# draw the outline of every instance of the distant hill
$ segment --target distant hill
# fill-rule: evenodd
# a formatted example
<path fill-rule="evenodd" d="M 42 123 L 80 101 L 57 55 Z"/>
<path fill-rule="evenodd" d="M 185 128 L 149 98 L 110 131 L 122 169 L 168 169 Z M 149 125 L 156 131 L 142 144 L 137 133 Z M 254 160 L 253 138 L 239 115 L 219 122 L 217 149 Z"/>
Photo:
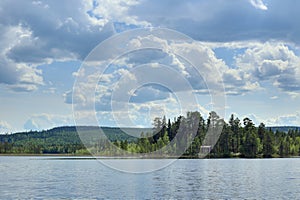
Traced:
<path fill-rule="evenodd" d="M 278 131 L 287 133 L 289 130 L 293 130 L 297 131 L 296 130 L 300 131 L 300 127 L 296 126 L 269 126 L 271 127 L 267 127 L 267 129 L 270 129 L 274 132 Z"/>
<path fill-rule="evenodd" d="M 80 144 L 82 140 L 86 139 L 87 141 L 91 141 L 95 142 L 99 139 L 106 137 L 111 141 L 115 141 L 117 140 L 122 141 L 126 140 L 129 142 L 135 141 L 137 137 L 139 137 L 143 131 L 144 135 L 149 132 L 153 132 L 151 128 L 124 128 L 108 127 L 86 126 L 77 126 L 79 127 L 71 126 L 65 126 L 63 127 L 57 127 L 47 130 L 39 131 L 35 131 L 21 132 L 10 134 L 0 134 L 0 142 L 12 142 L 16 144 L 20 143 L 24 143 L 35 140 L 38 141 L 43 140 L 43 142 L 51 143 L 56 144 L 64 143 L 76 144 Z M 296 126 L 271 126 L 265 128 L 270 129 L 274 132 L 278 131 L 287 133 L 290 130 L 298 130 L 300 133 L 300 127 Z M 81 133 L 78 136 L 78 130 Z"/>
<path fill-rule="evenodd" d="M 0 142 L 4 139 L 12 140 L 16 142 L 18 141 L 27 140 L 31 138 L 34 139 L 53 139 L 58 138 L 62 139 L 66 141 L 81 141 L 78 134 L 78 130 L 80 133 L 80 138 L 85 136 L 90 137 L 97 136 L 106 136 L 109 140 L 113 141 L 118 140 L 126 140 L 130 141 L 135 140 L 135 138 L 140 136 L 142 132 L 145 133 L 153 131 L 151 128 L 124 128 L 108 127 L 86 126 L 64 126 L 62 127 L 56 127 L 48 130 L 36 131 L 20 132 L 9 134 L 4 135 L 0 135 Z M 105 133 L 104 134 L 99 133 Z"/>
<path fill-rule="evenodd" d="M 142 132 L 146 133 L 151 131 L 151 128 L 121 128 L 107 127 L 85 126 L 68 126 L 64 127 L 58 127 L 47 130 L 39 131 L 35 131 L 21 132 L 10 134 L 0 135 L 0 153 L 6 152 L 14 146 L 15 151 L 24 153 L 28 152 L 43 153 L 71 153 L 77 151 L 75 150 L 83 149 L 83 145 L 82 141 L 84 141 L 85 146 L 91 146 L 101 141 L 106 138 L 113 142 L 118 140 L 119 141 L 125 141 L 132 142 L 136 141 L 138 136 L 140 136 Z"/>

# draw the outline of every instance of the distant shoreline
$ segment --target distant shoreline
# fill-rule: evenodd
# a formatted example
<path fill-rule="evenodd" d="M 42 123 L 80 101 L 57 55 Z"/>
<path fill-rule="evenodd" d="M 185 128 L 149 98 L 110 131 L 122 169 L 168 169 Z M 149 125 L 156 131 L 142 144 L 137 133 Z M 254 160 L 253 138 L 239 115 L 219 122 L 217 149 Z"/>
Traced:
<path fill-rule="evenodd" d="M 203 158 L 192 156 L 194 157 L 188 156 L 184 156 L 176 157 L 167 156 L 169 157 L 164 156 L 158 157 L 160 156 L 148 156 L 150 157 L 144 156 L 117 156 L 97 156 L 89 155 L 63 154 L 0 154 L 0 157 L 59 157 L 63 159 L 63 160 L 74 159 L 90 159 L 88 160 L 95 159 L 266 159 L 295 158 L 300 158 L 300 156 L 279 157 L 264 158 L 262 157 L 249 158 L 239 157 L 207 157 Z"/>
<path fill-rule="evenodd" d="M 152 132 L 144 132 L 146 129 L 134 128 L 128 128 L 128 134 L 119 128 L 102 127 L 101 134 L 98 127 L 91 127 L 87 126 L 77 127 L 57 127 L 49 130 L 41 131 L 32 131 L 7 135 L 0 135 L 0 156 L 44 156 L 48 157 L 59 156 L 65 157 L 84 156 L 97 156 L 114 158 L 125 157 L 145 159 L 150 158 L 167 159 L 171 158 L 192 159 L 201 159 L 204 157 L 209 159 L 236 158 L 288 158 L 300 156 L 300 127 L 278 127 L 274 130 L 267 128 L 262 122 L 259 126 L 255 126 L 250 118 L 244 118 L 242 121 L 232 115 L 227 123 L 214 112 L 211 112 L 211 117 L 222 126 L 213 128 L 216 132 L 216 138 L 207 137 L 210 121 L 205 120 L 198 111 L 187 113 L 186 117 L 180 116 L 172 121 L 165 118 L 156 118 L 156 124 Z M 195 125 L 195 130 L 188 124 L 194 118 L 200 119 L 199 125 Z M 77 132 L 80 127 L 81 135 Z M 179 130 L 180 126 L 185 128 Z M 194 130 L 196 134 L 192 135 Z M 181 130 L 185 130 L 180 134 Z"/>

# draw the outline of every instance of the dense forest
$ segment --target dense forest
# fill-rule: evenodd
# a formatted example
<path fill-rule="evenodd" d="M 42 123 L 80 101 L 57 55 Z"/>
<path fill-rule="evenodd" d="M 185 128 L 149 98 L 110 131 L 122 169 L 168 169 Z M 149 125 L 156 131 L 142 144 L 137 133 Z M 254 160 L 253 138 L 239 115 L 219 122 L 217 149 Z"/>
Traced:
<path fill-rule="evenodd" d="M 102 156 L 133 155 L 145 155 L 154 152 L 158 152 L 160 156 L 165 157 L 174 155 L 180 155 L 185 158 L 199 158 L 203 153 L 203 147 L 209 150 L 204 157 L 217 158 L 242 157 L 247 158 L 270 157 L 288 157 L 300 155 L 300 132 L 298 127 L 267 127 L 262 123 L 257 126 L 248 117 L 242 120 L 232 115 L 227 123 L 214 112 L 210 113 L 208 119 L 204 119 L 199 112 L 188 112 L 186 116 L 180 116 L 172 120 L 163 117 L 154 119 L 152 129 L 127 128 L 126 130 L 118 128 L 101 127 L 101 134 L 99 134 L 100 127 L 61 127 L 43 131 L 32 131 L 20 133 L 0 135 L 0 154 L 58 154 L 81 155 L 91 154 Z M 78 128 L 80 129 L 80 135 L 78 135 Z M 141 137 L 136 137 L 139 133 Z"/>
<path fill-rule="evenodd" d="M 97 136 L 99 131 L 99 127 L 88 126 L 76 127 L 59 127 L 48 130 L 23 132 L 11 134 L 4 134 L 0 135 L 0 153 L 17 154 L 88 154 L 88 152 L 83 144 L 81 139 L 78 133 L 78 129 L 85 134 L 85 138 L 87 138 L 92 143 L 96 143 L 100 139 Z M 101 129 L 107 136 L 110 141 L 125 141 L 133 142 L 135 139 L 135 137 L 127 135 L 120 128 L 101 127 Z M 136 134 L 142 130 L 133 128 L 128 131 L 133 132 Z"/>

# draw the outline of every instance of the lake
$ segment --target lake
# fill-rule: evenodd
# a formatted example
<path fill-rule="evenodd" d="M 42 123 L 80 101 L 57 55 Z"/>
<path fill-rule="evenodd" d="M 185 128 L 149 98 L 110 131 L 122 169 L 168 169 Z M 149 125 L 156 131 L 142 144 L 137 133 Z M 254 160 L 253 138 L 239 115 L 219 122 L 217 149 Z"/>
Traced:
<path fill-rule="evenodd" d="M 178 160 L 163 169 L 147 173 L 135 174 L 122 172 L 109 168 L 97 160 L 89 159 L 61 159 L 61 157 L 26 157 L 0 156 L 0 199 L 293 199 L 300 198 L 300 158 L 282 159 L 211 159 Z M 136 165 L 144 165 L 150 162 L 155 163 L 163 162 L 163 160 L 157 159 L 150 160 L 138 159 L 119 159 L 118 162 L 125 165 L 132 161 Z"/>

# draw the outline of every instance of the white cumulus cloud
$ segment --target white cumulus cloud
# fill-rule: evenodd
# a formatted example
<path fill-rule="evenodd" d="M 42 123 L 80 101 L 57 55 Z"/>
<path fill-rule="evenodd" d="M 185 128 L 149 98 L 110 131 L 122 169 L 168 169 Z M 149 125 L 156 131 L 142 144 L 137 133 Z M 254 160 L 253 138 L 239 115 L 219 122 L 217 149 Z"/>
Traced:
<path fill-rule="evenodd" d="M 10 133 L 13 129 L 11 125 L 7 122 L 2 120 L 0 120 L 0 134 Z"/>
<path fill-rule="evenodd" d="M 267 8 L 266 4 L 264 4 L 263 0 L 249 0 L 252 6 L 253 6 L 258 9 L 263 10 L 268 10 L 268 6 Z"/>
<path fill-rule="evenodd" d="M 26 121 L 24 125 L 24 129 L 29 130 L 43 130 L 53 128 L 53 127 L 64 126 L 67 124 L 70 125 L 74 124 L 72 117 L 73 116 L 68 115 L 64 115 L 52 114 L 43 113 L 41 114 L 37 114 L 33 115 Z"/>

